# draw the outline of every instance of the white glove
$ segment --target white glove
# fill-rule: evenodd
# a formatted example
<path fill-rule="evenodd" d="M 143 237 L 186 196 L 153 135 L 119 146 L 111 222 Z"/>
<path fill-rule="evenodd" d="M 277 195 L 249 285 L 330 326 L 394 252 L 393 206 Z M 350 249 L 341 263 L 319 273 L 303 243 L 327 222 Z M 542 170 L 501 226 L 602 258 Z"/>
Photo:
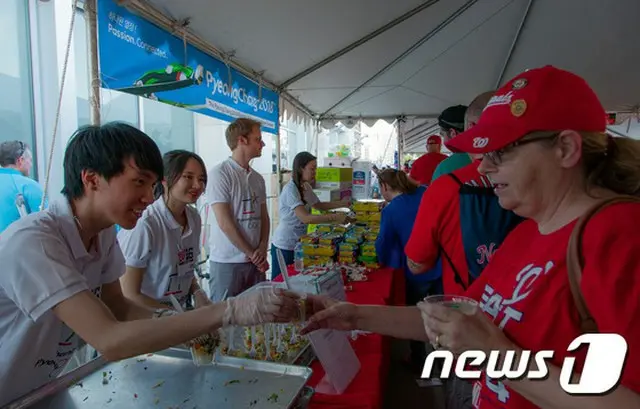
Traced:
<path fill-rule="evenodd" d="M 236 297 L 230 298 L 226 300 L 226 307 L 223 318 L 223 326 L 250 326 L 274 322 L 288 322 L 300 317 L 299 302 L 300 297 L 296 294 L 273 287 L 264 287 L 248 291 Z"/>

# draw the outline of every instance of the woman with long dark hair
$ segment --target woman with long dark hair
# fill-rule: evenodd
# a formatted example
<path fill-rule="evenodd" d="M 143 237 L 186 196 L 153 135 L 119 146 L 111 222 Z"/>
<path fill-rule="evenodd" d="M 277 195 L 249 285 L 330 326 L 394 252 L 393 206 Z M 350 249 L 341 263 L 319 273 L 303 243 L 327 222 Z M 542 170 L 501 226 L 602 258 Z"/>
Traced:
<path fill-rule="evenodd" d="M 272 279 L 281 274 L 275 250 L 280 249 L 288 266 L 294 262 L 294 248 L 301 237 L 306 233 L 308 224 L 345 223 L 348 219 L 346 213 L 334 213 L 319 215 L 311 215 L 311 208 L 326 211 L 349 206 L 349 201 L 321 202 L 313 191 L 312 186 L 315 182 L 315 177 L 317 166 L 317 158 L 309 152 L 300 152 L 295 157 L 293 162 L 292 179 L 283 187 L 279 200 L 279 223 L 273 235 L 271 251 L 272 255 Z"/>
<path fill-rule="evenodd" d="M 155 202 L 146 209 L 140 219 L 132 230 L 121 230 L 118 235 L 118 240 L 125 256 L 126 272 L 121 281 L 123 292 L 126 297 L 142 305 L 154 308 L 162 308 L 171 305 L 169 296 L 173 295 L 184 308 L 190 295 L 195 296 L 195 306 L 199 307 L 209 303 L 208 298 L 197 282 L 194 271 L 200 252 L 199 244 L 202 225 L 201 219 L 194 205 L 205 189 L 207 181 L 206 167 L 203 161 L 197 154 L 182 150 L 175 150 L 166 153 L 163 157 L 164 167 L 164 180 L 155 187 Z"/>

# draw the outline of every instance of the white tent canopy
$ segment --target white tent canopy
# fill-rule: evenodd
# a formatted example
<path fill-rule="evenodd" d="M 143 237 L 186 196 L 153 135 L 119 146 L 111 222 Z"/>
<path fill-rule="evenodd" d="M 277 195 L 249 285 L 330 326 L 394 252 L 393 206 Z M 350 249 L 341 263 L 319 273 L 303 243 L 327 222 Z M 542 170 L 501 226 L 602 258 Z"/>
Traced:
<path fill-rule="evenodd" d="M 210 46 L 205 51 L 221 56 L 248 75 L 281 92 L 285 101 L 283 109 L 291 114 L 294 106 L 317 119 L 326 127 L 340 120 L 394 119 L 401 116 L 433 120 L 446 107 L 457 104 L 468 104 L 477 94 L 495 88 L 523 70 L 549 64 L 570 70 L 584 77 L 594 88 L 609 111 L 638 113 L 640 103 L 640 45 L 637 40 L 640 36 L 640 0 L 365 0 L 274 0 L 266 1 L 244 0 L 227 1 L 221 0 L 128 0 L 129 7 L 165 27 L 185 24 L 189 41 Z M 404 144 L 420 139 L 410 133 Z"/>

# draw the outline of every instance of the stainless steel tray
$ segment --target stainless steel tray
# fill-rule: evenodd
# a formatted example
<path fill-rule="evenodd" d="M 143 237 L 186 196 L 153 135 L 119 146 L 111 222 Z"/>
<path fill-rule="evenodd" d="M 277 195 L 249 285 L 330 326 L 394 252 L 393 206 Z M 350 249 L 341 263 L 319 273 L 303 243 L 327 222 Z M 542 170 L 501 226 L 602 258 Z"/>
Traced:
<path fill-rule="evenodd" d="M 316 358 L 315 352 L 312 347 L 310 342 L 306 347 L 302 349 L 298 355 L 293 359 L 292 365 L 302 366 L 307 367 L 311 365 L 311 364 Z"/>
<path fill-rule="evenodd" d="M 312 398 L 314 393 L 314 389 L 308 386 L 305 386 L 301 393 L 290 409 L 306 409 L 308 406 Z"/>
<path fill-rule="evenodd" d="M 229 357 L 217 357 L 215 365 L 198 367 L 193 365 L 189 350 L 171 349 L 159 353 L 106 364 L 99 358 L 73 371 L 10 405 L 10 409 L 32 408 L 37 409 L 58 409 L 91 408 L 116 409 L 133 407 L 144 408 L 202 409 L 207 408 L 292 408 L 304 393 L 303 389 L 312 372 L 310 368 Z"/>

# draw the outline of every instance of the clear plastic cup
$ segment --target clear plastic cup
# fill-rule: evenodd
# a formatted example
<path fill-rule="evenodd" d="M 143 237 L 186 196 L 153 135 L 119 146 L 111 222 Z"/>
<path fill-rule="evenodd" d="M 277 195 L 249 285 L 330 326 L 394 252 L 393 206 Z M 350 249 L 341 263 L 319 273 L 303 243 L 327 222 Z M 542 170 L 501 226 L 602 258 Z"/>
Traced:
<path fill-rule="evenodd" d="M 478 307 L 478 303 L 477 301 L 467 297 L 454 295 L 433 295 L 425 298 L 424 301 L 428 303 L 434 303 L 442 305 L 451 308 L 456 309 L 466 315 L 474 315 L 477 311 Z"/>
<path fill-rule="evenodd" d="M 195 340 L 190 348 L 191 353 L 193 362 L 196 366 L 201 366 L 212 365 L 213 363 L 215 352 L 219 344 L 219 340 L 209 335 L 205 335 L 199 337 Z"/>

